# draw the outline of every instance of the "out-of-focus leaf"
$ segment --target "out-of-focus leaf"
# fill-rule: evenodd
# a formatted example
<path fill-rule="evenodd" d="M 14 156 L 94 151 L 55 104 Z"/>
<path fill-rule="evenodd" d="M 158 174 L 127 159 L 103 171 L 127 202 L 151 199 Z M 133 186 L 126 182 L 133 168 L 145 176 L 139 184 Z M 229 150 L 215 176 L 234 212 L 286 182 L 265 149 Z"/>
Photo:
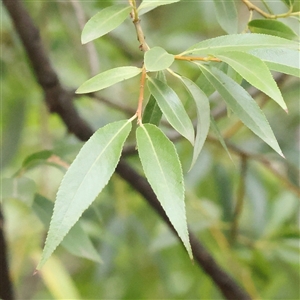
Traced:
<path fill-rule="evenodd" d="M 44 150 L 32 154 L 27 157 L 23 162 L 22 167 L 17 173 L 18 174 L 22 174 L 22 172 L 30 170 L 38 166 L 43 165 L 48 165 L 53 166 L 57 168 L 63 172 L 67 171 L 66 170 L 69 166 L 66 162 L 62 161 L 59 157 L 55 155 L 53 151 L 48 150 Z"/>
<path fill-rule="evenodd" d="M 168 85 L 157 79 L 149 78 L 148 82 L 148 86 L 151 93 L 155 98 L 161 110 L 170 124 L 183 136 L 189 140 L 194 145 L 194 129 L 191 120 L 186 112 L 182 103 L 175 92 Z"/>
<path fill-rule="evenodd" d="M 81 297 L 75 283 L 72 278 L 70 272 L 66 270 L 65 266 L 55 257 L 51 257 L 46 265 L 38 272 L 42 278 L 44 283 L 52 295 L 54 299 L 81 299 Z M 37 263 L 40 256 L 40 252 L 33 254 L 33 260 Z"/>
<path fill-rule="evenodd" d="M 0 194 L 1 198 L 1 202 L 6 199 L 17 199 L 25 203 L 26 205 L 31 206 L 32 203 L 34 198 L 34 194 L 36 190 L 36 185 L 34 181 L 28 178 L 24 177 L 17 177 L 15 178 L 2 178 L 0 183 L 1 185 L 1 190 Z"/>
<path fill-rule="evenodd" d="M 290 7 L 294 4 L 295 0 L 280 0 L 287 5 L 289 7 Z"/>
<path fill-rule="evenodd" d="M 268 68 L 264 62 L 258 58 L 248 53 L 234 51 L 226 52 L 216 56 L 228 64 L 234 69 L 247 81 L 252 85 L 266 94 L 278 103 L 283 109 L 287 111 L 287 107 L 283 99 L 280 91 Z"/>
<path fill-rule="evenodd" d="M 299 61 L 300 61 L 299 55 L 300 55 L 299 51 L 289 49 L 277 48 L 275 49 L 255 49 L 248 52 L 255 56 L 256 56 L 265 62 L 270 69 L 279 72 L 287 74 L 298 77 L 300 77 L 300 65 Z"/>
<path fill-rule="evenodd" d="M 17 98 L 12 101 L 9 101 L 5 106 L 1 103 L 2 104 L 1 111 L 2 120 L 1 125 L 3 126 L 1 129 L 1 138 L 0 143 L 1 147 L 0 152 L 0 169 L 4 168 L 9 163 L 16 153 L 19 146 L 20 139 L 23 127 L 24 127 L 24 120 L 26 112 L 26 100 Z"/>
<path fill-rule="evenodd" d="M 78 221 L 70 230 L 63 240 L 61 244 L 67 251 L 76 256 L 86 258 L 92 260 L 96 262 L 101 262 L 101 259 L 97 251 L 93 245 L 90 239 L 82 229 L 80 221 Z M 35 213 L 47 229 L 49 226 L 54 205 L 51 201 L 41 195 L 37 194 L 34 199 L 34 204 L 33 202 L 32 208 Z"/>
<path fill-rule="evenodd" d="M 238 16 L 235 1 L 233 0 L 214 0 L 214 4 L 216 9 L 216 14 L 218 22 L 223 29 L 229 34 L 233 34 L 237 33 L 238 29 Z"/>
<path fill-rule="evenodd" d="M 166 50 L 160 47 L 154 47 L 145 53 L 144 61 L 145 65 L 147 71 L 154 72 L 163 70 L 169 67 L 173 63 L 174 59 L 174 55 L 169 54 Z"/>
<path fill-rule="evenodd" d="M 243 123 L 264 141 L 271 147 L 279 154 L 283 156 L 282 152 L 280 148 L 272 130 L 265 116 L 253 98 L 249 94 L 249 93 L 233 80 L 225 74 L 219 70 L 215 68 L 208 68 L 202 65 L 199 65 L 203 73 L 207 78 L 214 86 L 223 98 L 231 110 L 240 118 Z"/>
<path fill-rule="evenodd" d="M 154 9 L 159 6 L 171 4 L 177 2 L 181 1 L 179 0 L 143 0 L 140 6 L 138 7 L 138 11 L 139 15 L 145 14 L 146 13 Z"/>
<path fill-rule="evenodd" d="M 298 37 L 296 33 L 288 26 L 281 22 L 277 20 L 265 19 L 255 19 L 257 20 L 253 20 L 248 23 L 249 30 L 254 33 L 258 33 L 271 35 L 284 38 L 286 39 L 293 40 L 298 39 Z"/>
<path fill-rule="evenodd" d="M 142 69 L 140 68 L 135 67 L 131 66 L 127 66 L 123 67 L 119 67 L 105 71 L 93 77 L 82 84 L 76 91 L 76 93 L 80 94 L 93 92 L 98 91 L 113 85 L 117 83 L 133 77 L 141 73 Z"/>
<path fill-rule="evenodd" d="M 151 124 L 145 124 L 137 129 L 137 140 L 139 156 L 141 160 L 144 171 L 147 178 L 156 195 L 167 215 L 182 241 L 191 259 L 193 257 L 189 240 L 186 218 L 184 198 L 184 187 L 182 170 L 178 155 L 174 145 L 164 134 L 159 128 Z"/>
<path fill-rule="evenodd" d="M 180 54 L 214 55 L 230 51 L 238 51 L 247 52 L 252 49 L 269 48 L 284 48 L 298 50 L 299 48 L 299 43 L 289 40 L 282 38 L 264 34 L 250 33 L 252 34 L 237 34 L 221 36 L 214 38 L 205 40 L 190 47 L 185 51 Z"/>
<path fill-rule="evenodd" d="M 131 10 L 131 6 L 122 4 L 117 4 L 103 9 L 91 18 L 86 24 L 82 32 L 81 40 L 82 44 L 88 43 L 89 42 L 106 34 L 111 31 L 117 27 L 128 17 Z"/>
<path fill-rule="evenodd" d="M 233 161 L 232 157 L 230 153 L 223 137 L 218 127 L 216 122 L 212 116 L 211 117 L 210 119 L 211 121 L 210 125 L 212 129 L 216 135 L 221 144 L 225 150 L 232 161 L 233 163 Z"/>
<path fill-rule="evenodd" d="M 182 80 L 185 86 L 192 97 L 196 105 L 197 111 L 197 127 L 194 148 L 193 153 L 193 157 L 190 169 L 193 167 L 200 153 L 206 139 L 209 130 L 210 124 L 210 109 L 209 100 L 202 90 L 193 82 L 189 78 L 181 77 Z"/>
<path fill-rule="evenodd" d="M 131 124 L 130 120 L 124 120 L 111 123 L 97 130 L 89 140 L 84 145 L 65 175 L 58 191 L 55 203 L 53 214 L 44 249 L 42 258 L 37 268 L 41 268 L 72 227 L 78 220 L 82 214 L 90 205 L 108 182 L 116 167 L 120 157 L 122 148 L 131 128 Z"/>
<path fill-rule="evenodd" d="M 265 230 L 264 235 L 269 235 L 277 231 L 284 222 L 291 218 L 297 208 L 298 202 L 297 204 L 297 200 L 293 194 L 287 192 L 282 194 L 274 201 L 276 202 L 272 204 L 271 213 L 270 219 L 269 219 Z"/>

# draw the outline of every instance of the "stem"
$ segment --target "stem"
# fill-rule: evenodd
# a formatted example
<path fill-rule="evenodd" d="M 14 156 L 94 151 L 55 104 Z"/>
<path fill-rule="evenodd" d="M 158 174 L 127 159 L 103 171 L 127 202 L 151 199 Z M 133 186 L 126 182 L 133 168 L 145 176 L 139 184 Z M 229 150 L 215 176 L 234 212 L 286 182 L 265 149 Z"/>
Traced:
<path fill-rule="evenodd" d="M 143 66 L 142 73 L 140 83 L 140 92 L 138 102 L 138 107 L 136 113 L 138 120 L 137 119 L 138 124 L 142 124 L 142 106 L 144 98 L 144 90 L 146 75 L 146 70 Z"/>
<path fill-rule="evenodd" d="M 176 55 L 174 56 L 175 60 L 192 61 L 203 61 L 207 62 L 208 61 L 221 62 L 221 60 L 217 58 L 213 57 L 202 57 L 186 56 Z"/>
<path fill-rule="evenodd" d="M 133 9 L 131 14 L 136 31 L 137 35 L 137 38 L 140 44 L 139 49 L 144 52 L 148 51 L 150 49 L 145 40 L 145 37 L 142 28 L 140 24 L 140 20 L 139 18 L 135 0 L 129 0 L 129 2 Z"/>
<path fill-rule="evenodd" d="M 274 14 L 267 13 L 252 3 L 248 0 L 242 0 L 246 6 L 247 6 L 250 11 L 255 11 L 262 15 L 264 17 L 268 19 L 271 19 L 284 18 L 288 17 L 292 15 L 299 15 L 300 13 L 300 12 L 293 13 L 292 10 L 293 9 L 291 6 L 288 12 L 281 14 L 276 15 Z"/>

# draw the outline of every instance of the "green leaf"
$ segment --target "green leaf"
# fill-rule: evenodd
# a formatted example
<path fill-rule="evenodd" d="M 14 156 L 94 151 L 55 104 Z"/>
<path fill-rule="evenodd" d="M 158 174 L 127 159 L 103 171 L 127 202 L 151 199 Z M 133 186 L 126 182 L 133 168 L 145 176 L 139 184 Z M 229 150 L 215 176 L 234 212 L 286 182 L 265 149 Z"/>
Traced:
<path fill-rule="evenodd" d="M 87 234 L 83 230 L 79 220 L 70 230 L 63 240 L 61 244 L 68 252 L 76 256 L 81 257 L 92 260 L 96 262 L 101 262 L 101 259 L 98 253 Z M 44 224 L 47 229 L 49 226 L 54 205 L 51 201 L 41 195 L 37 194 L 35 197 L 32 207 L 33 210 L 43 224 Z"/>
<path fill-rule="evenodd" d="M 235 1 L 233 0 L 214 0 L 214 4 L 216 9 L 216 14 L 218 22 L 220 25 L 228 34 L 232 34 L 237 33 L 238 29 L 238 16 Z"/>
<path fill-rule="evenodd" d="M 154 72 L 166 69 L 167 68 L 173 63 L 174 59 L 174 55 L 169 54 L 166 50 L 160 47 L 154 47 L 145 53 L 144 61 L 145 65 L 147 71 Z"/>
<path fill-rule="evenodd" d="M 149 123 L 158 126 L 162 117 L 162 113 L 155 99 L 152 94 L 151 94 L 146 106 L 143 114 L 143 118 L 142 122 L 145 123 Z M 166 83 L 166 81 L 165 74 L 161 71 L 159 72 L 158 72 L 156 77 L 161 81 L 165 83 Z"/>
<path fill-rule="evenodd" d="M 44 150 L 37 152 L 30 155 L 23 161 L 22 167 L 17 173 L 15 176 L 18 176 L 18 174 L 23 174 L 23 172 L 28 171 L 32 169 L 41 165 L 48 165 L 53 166 L 57 168 L 63 172 L 65 172 L 68 166 L 68 164 L 62 161 L 59 157 L 55 155 L 53 151 L 47 150 Z"/>
<path fill-rule="evenodd" d="M 192 46 L 182 53 L 181 54 L 213 55 L 225 52 L 232 51 L 238 51 L 247 52 L 252 49 L 269 48 L 285 48 L 299 50 L 299 45 L 297 42 L 269 35 L 252 33 L 250 34 L 237 34 L 221 36 L 214 38 L 205 40 Z"/>
<path fill-rule="evenodd" d="M 254 33 L 259 33 L 271 35 L 281 37 L 289 40 L 293 40 L 298 39 L 298 37 L 296 33 L 289 27 L 283 23 L 277 20 L 265 19 L 257 19 L 249 22 L 248 25 L 249 30 Z"/>
<path fill-rule="evenodd" d="M 279 48 L 274 49 L 258 49 L 252 50 L 248 52 L 264 61 L 271 70 L 287 74 L 298 77 L 300 77 L 299 52 L 294 50 Z"/>
<path fill-rule="evenodd" d="M 143 116 L 142 122 L 145 123 L 150 123 L 157 126 L 159 125 L 162 116 L 162 112 L 159 107 L 153 95 L 151 95 L 147 104 L 144 111 Z"/>
<path fill-rule="evenodd" d="M 249 93 L 233 80 L 225 74 L 219 70 L 215 68 L 208 68 L 202 65 L 199 65 L 203 73 L 207 78 L 214 86 L 223 98 L 229 107 L 240 119 L 244 124 L 278 153 L 284 157 L 276 139 L 270 126 L 265 116 L 253 98 L 249 94 Z"/>
<path fill-rule="evenodd" d="M 194 145 L 194 129 L 191 120 L 186 112 L 182 103 L 175 92 L 166 84 L 159 80 L 155 79 L 149 78 L 148 82 L 148 86 L 151 93 L 155 98 L 161 110 L 170 124 L 183 136 L 189 140 Z"/>
<path fill-rule="evenodd" d="M 108 182 L 116 167 L 120 157 L 122 148 L 127 137 L 131 129 L 131 125 L 130 121 L 123 120 L 109 124 L 97 130 L 89 140 L 84 145 L 63 178 L 57 194 L 53 214 L 44 249 L 42 258 L 37 268 L 40 269 L 76 222 L 77 222 L 81 215 L 90 205 Z"/>
<path fill-rule="evenodd" d="M 252 85 L 263 92 L 277 102 L 283 109 L 287 111 L 287 107 L 283 99 L 280 91 L 267 66 L 263 61 L 256 57 L 248 53 L 234 51 L 226 52 L 216 56 L 225 62 L 238 72 L 242 77 Z"/>
<path fill-rule="evenodd" d="M 123 67 L 119 67 L 105 71 L 93 77 L 82 84 L 76 91 L 77 94 L 80 94 L 93 92 L 98 91 L 113 85 L 117 83 L 133 77 L 141 73 L 142 69 L 140 68 L 135 67 L 131 66 L 127 66 Z"/>
<path fill-rule="evenodd" d="M 210 109 L 209 100 L 202 90 L 193 82 L 189 78 L 181 77 L 184 84 L 191 96 L 195 102 L 197 110 L 197 128 L 194 147 L 193 153 L 193 157 L 190 169 L 192 168 L 196 161 L 200 153 L 206 139 L 209 130 L 210 124 Z"/>
<path fill-rule="evenodd" d="M 119 5 L 114 5 L 103 9 L 91 18 L 86 24 L 83 29 L 81 39 L 82 45 L 89 42 L 106 34 L 114 29 L 120 25 L 129 15 L 132 9 L 130 5 L 117 4 Z"/>
<path fill-rule="evenodd" d="M 154 9 L 159 6 L 171 4 L 177 2 L 181 1 L 179 0 L 143 0 L 139 7 L 138 8 L 138 13 L 141 17 L 141 15 L 146 13 Z"/>
<path fill-rule="evenodd" d="M 137 129 L 137 136 L 138 152 L 146 176 L 151 186 L 174 228 L 177 232 L 183 243 L 191 259 L 192 259 L 192 252 L 189 240 L 186 217 L 184 198 L 184 187 L 182 170 L 178 155 L 174 145 L 164 134 L 159 128 L 151 124 L 145 124 Z"/>
<path fill-rule="evenodd" d="M 294 4 L 294 0 L 280 0 L 287 5 L 289 7 L 290 7 Z"/>

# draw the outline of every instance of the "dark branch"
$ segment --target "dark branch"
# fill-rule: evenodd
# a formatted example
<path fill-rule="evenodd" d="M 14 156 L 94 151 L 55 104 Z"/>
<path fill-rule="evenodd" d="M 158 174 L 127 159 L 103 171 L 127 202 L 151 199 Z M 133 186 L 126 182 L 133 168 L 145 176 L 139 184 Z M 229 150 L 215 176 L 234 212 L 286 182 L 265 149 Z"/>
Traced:
<path fill-rule="evenodd" d="M 9 271 L 8 268 L 7 253 L 7 249 L 6 242 L 4 234 L 4 220 L 1 209 L 1 205 L 0 207 L 0 299 L 7 300 L 12 300 L 14 299 L 12 283 L 10 279 Z"/>
<path fill-rule="evenodd" d="M 55 72 L 43 47 L 38 31 L 20 0 L 2 0 L 7 9 L 14 23 L 16 29 L 23 43 L 34 70 L 35 75 L 45 94 L 45 100 L 51 112 L 55 112 L 60 116 L 70 132 L 74 133 L 79 139 L 85 141 L 92 135 L 93 131 L 80 117 L 74 107 L 72 100 L 72 95 L 67 92 L 61 85 Z M 190 237 L 192 249 L 196 262 L 203 268 L 216 284 L 223 294 L 226 299 L 232 299 L 247 300 L 251 299 L 224 270 L 219 267 L 212 257 L 196 238 L 194 234 L 190 231 Z M 147 181 L 134 170 L 122 159 L 117 167 L 116 172 L 138 192 L 142 195 L 149 204 L 162 218 L 166 222 L 170 229 L 176 233 L 160 204 Z"/>

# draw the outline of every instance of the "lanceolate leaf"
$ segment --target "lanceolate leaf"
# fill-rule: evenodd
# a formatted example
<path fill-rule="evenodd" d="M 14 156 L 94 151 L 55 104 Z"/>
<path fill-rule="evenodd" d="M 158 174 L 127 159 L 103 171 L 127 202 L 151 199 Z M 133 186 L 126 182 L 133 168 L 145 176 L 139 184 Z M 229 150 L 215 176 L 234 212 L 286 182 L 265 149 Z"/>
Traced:
<path fill-rule="evenodd" d="M 289 27 L 283 23 L 277 20 L 265 19 L 257 19 L 249 22 L 248 25 L 249 30 L 254 33 L 260 33 L 272 35 L 280 37 L 291 40 L 294 40 L 298 38 L 297 34 Z"/>
<path fill-rule="evenodd" d="M 155 98 L 161 110 L 170 124 L 183 136 L 189 140 L 194 145 L 194 129 L 191 120 L 186 112 L 182 103 L 175 92 L 166 84 L 159 80 L 155 79 L 149 78 L 148 82 L 148 86 L 151 93 Z"/>
<path fill-rule="evenodd" d="M 109 124 L 102 128 L 98 129 L 82 148 L 63 178 L 57 194 L 53 213 L 44 249 L 42 258 L 38 266 L 39 269 L 47 260 L 82 214 L 90 205 L 108 182 L 115 169 L 120 157 L 122 148 L 131 128 L 131 122 L 125 120 Z"/>
<path fill-rule="evenodd" d="M 237 33 L 238 29 L 238 16 L 236 7 L 235 2 L 234 0 L 214 0 L 214 4 L 216 9 L 216 13 L 218 22 L 223 29 L 229 34 L 232 34 Z"/>
<path fill-rule="evenodd" d="M 233 80 L 225 74 L 219 70 L 215 68 L 210 69 L 202 65 L 200 65 L 202 72 L 213 85 L 223 98 L 229 107 L 241 120 L 244 124 L 263 140 L 278 153 L 283 156 L 282 152 L 279 146 L 271 128 L 265 116 L 253 98 L 249 94 L 249 93 Z"/>
<path fill-rule="evenodd" d="M 83 29 L 82 33 L 81 40 L 83 44 L 87 43 L 106 34 L 117 27 L 128 17 L 130 12 L 132 8 L 128 5 L 118 4 L 103 9 L 91 18 L 86 24 Z"/>
<path fill-rule="evenodd" d="M 167 52 L 163 48 L 159 47 L 154 47 L 145 53 L 144 63 L 145 63 L 146 70 L 152 72 L 163 70 L 167 68 L 173 63 L 174 59 L 174 55 L 172 55 Z"/>
<path fill-rule="evenodd" d="M 159 6 L 164 5 L 170 4 L 181 1 L 179 0 L 143 0 L 140 6 L 138 7 L 138 11 L 139 15 L 145 14 L 146 13 L 150 11 Z"/>
<path fill-rule="evenodd" d="M 83 229 L 79 221 L 73 226 L 65 237 L 61 244 L 66 250 L 72 254 L 77 256 L 86 258 L 97 262 L 101 262 L 101 259 L 98 253 L 87 234 Z M 48 228 L 50 223 L 52 211 L 53 211 L 53 202 L 42 196 L 38 194 L 36 194 L 32 208 L 35 213 L 43 224 Z"/>
<path fill-rule="evenodd" d="M 82 84 L 76 91 L 76 93 L 80 94 L 93 92 L 98 91 L 113 85 L 117 83 L 133 77 L 141 73 L 142 69 L 136 67 L 130 66 L 126 66 L 124 67 L 120 67 L 108 70 L 101 73 L 93 77 Z"/>
<path fill-rule="evenodd" d="M 181 77 L 182 80 L 190 94 L 194 100 L 196 104 L 197 112 L 197 128 L 194 147 L 192 163 L 190 169 L 192 168 L 196 161 L 198 157 L 206 139 L 209 130 L 210 124 L 210 109 L 209 100 L 202 90 L 193 82 L 189 78 Z"/>
<path fill-rule="evenodd" d="M 183 243 L 191 259 L 192 257 L 192 253 L 188 234 L 185 209 L 184 196 L 184 185 L 181 165 L 175 147 L 159 128 L 151 124 L 145 124 L 137 129 L 137 140 L 139 156 L 146 176 L 151 186 L 174 228 L 177 232 Z"/>
<path fill-rule="evenodd" d="M 252 85 L 266 94 L 277 102 L 283 109 L 287 111 L 287 107 L 283 99 L 280 91 L 268 68 L 264 62 L 258 58 L 250 54 L 242 52 L 235 51 L 225 52 L 216 56 L 228 64 L 234 69 L 247 81 Z"/>
<path fill-rule="evenodd" d="M 213 55 L 229 51 L 240 51 L 247 52 L 252 49 L 267 48 L 285 48 L 299 50 L 299 45 L 297 42 L 269 35 L 252 33 L 250 34 L 237 34 L 221 36 L 214 38 L 205 40 L 192 46 L 182 53 L 183 54 L 211 55 Z"/>
<path fill-rule="evenodd" d="M 249 53 L 259 58 L 265 62 L 270 69 L 279 72 L 287 74 L 298 77 L 300 77 L 300 69 L 299 58 L 300 52 L 298 51 L 288 49 L 279 48 L 275 49 L 259 49 L 251 50 Z"/>

